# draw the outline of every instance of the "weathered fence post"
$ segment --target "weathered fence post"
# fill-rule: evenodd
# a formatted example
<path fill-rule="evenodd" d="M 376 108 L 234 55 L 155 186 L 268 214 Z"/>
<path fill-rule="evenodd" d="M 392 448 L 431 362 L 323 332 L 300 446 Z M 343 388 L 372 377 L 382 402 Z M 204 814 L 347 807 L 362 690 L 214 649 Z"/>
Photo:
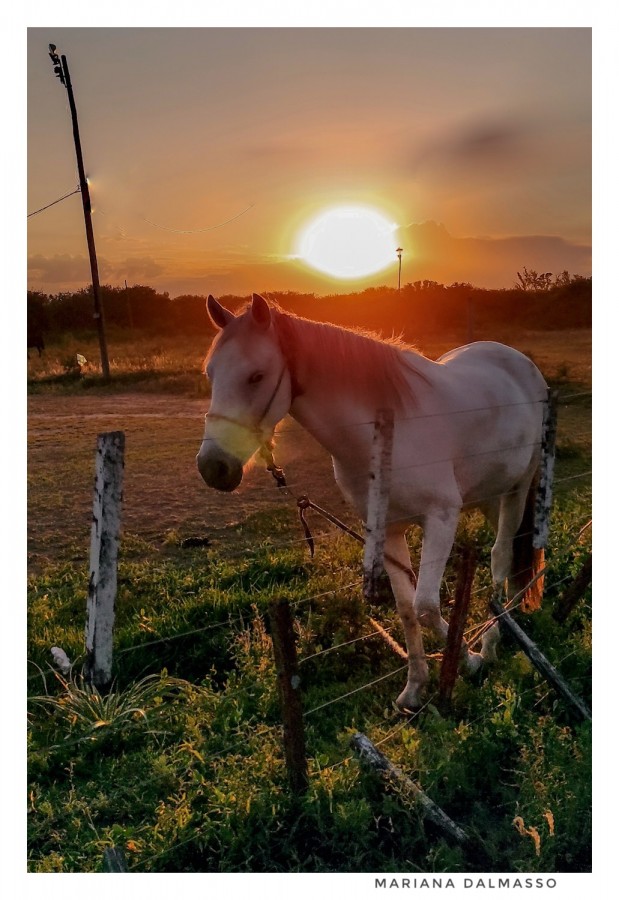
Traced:
<path fill-rule="evenodd" d="M 109 847 L 104 850 L 103 859 L 103 871 L 107 873 L 126 873 L 128 870 L 123 851 L 117 847 Z"/>
<path fill-rule="evenodd" d="M 457 580 L 454 606 L 451 612 L 446 643 L 439 678 L 439 706 L 444 710 L 449 706 L 462 652 L 463 637 L 470 601 L 471 589 L 475 571 L 476 562 L 475 551 L 470 545 L 465 545 L 463 549 L 461 565 Z"/>
<path fill-rule="evenodd" d="M 300 696 L 300 682 L 296 654 L 296 644 L 289 601 L 281 600 L 270 604 L 269 609 L 273 646 L 283 723 L 284 750 L 290 785 L 294 793 L 301 794 L 305 792 L 308 786 L 308 776 L 302 706 Z"/>
<path fill-rule="evenodd" d="M 490 607 L 493 613 L 497 616 L 501 630 L 509 633 L 516 641 L 533 664 L 543 676 L 554 688 L 576 711 L 583 720 L 591 721 L 591 712 L 583 700 L 574 693 L 558 671 L 542 653 L 536 645 L 504 609 L 497 598 L 493 597 L 490 602 Z"/>
<path fill-rule="evenodd" d="M 552 500 L 552 489 L 555 459 L 555 453 L 558 407 L 558 391 L 549 391 L 544 410 L 541 445 L 541 463 L 540 476 L 536 495 L 533 531 L 533 548 L 542 549 L 546 547 L 548 536 L 550 511 Z"/>
<path fill-rule="evenodd" d="M 371 453 L 369 479 L 365 547 L 364 552 L 364 580 L 363 593 L 367 600 L 378 595 L 378 582 L 383 570 L 385 533 L 391 474 L 394 420 L 392 409 L 378 409 L 376 416 L 375 427 Z"/>
<path fill-rule="evenodd" d="M 91 533 L 90 566 L 85 637 L 87 657 L 85 671 L 87 681 L 100 690 L 107 688 L 112 678 L 113 630 L 117 581 L 117 563 L 120 529 L 125 437 L 124 432 L 117 431 L 98 435 L 97 444 L 92 528 Z"/>
<path fill-rule="evenodd" d="M 568 586 L 557 602 L 552 614 L 554 619 L 559 623 L 564 623 L 578 601 L 582 598 L 592 579 L 592 553 L 589 553 L 585 559 L 579 571 L 572 582 Z"/>

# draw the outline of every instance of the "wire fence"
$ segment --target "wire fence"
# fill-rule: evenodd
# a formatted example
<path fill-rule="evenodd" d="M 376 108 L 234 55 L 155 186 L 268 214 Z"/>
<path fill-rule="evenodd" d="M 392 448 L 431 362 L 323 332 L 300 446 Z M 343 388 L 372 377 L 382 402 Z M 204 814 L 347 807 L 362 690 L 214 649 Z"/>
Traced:
<path fill-rule="evenodd" d="M 218 623 L 177 633 L 169 637 L 159 637 L 128 648 L 121 648 L 120 653 L 125 654 L 137 649 L 161 644 L 187 636 L 223 627 L 227 623 Z M 394 469 L 395 473 L 399 471 L 425 465 L 433 465 L 437 463 L 464 460 L 489 453 L 508 450 L 529 449 L 539 442 L 533 442 L 514 447 L 480 451 L 459 457 L 448 457 L 430 462 L 414 463 Z M 271 552 L 300 547 L 307 543 L 307 537 L 302 537 L 278 539 L 270 537 L 262 541 L 261 549 Z M 277 488 L 271 496 L 271 502 L 295 503 L 294 490 L 305 486 L 300 483 Z M 424 509 L 412 510 L 401 518 L 391 517 L 387 524 L 411 523 L 422 517 Z M 591 475 L 590 469 L 555 479 L 555 487 L 587 478 Z M 255 547 L 225 552 L 226 560 L 233 561 L 247 558 L 255 555 Z M 467 506 L 487 505 L 505 494 L 497 493 L 467 501 Z M 315 534 L 314 540 L 320 542 L 329 542 L 333 540 L 334 528 L 328 528 Z M 429 566 L 444 562 L 443 557 L 435 559 L 422 558 L 422 565 Z M 580 392 L 576 394 L 567 395 L 564 399 L 586 396 L 591 392 Z M 455 511 L 461 511 L 462 502 L 445 507 Z M 150 474 L 142 473 L 143 477 L 152 478 Z M 476 412 L 483 407 L 473 407 Z M 93 451 L 87 451 L 90 459 Z M 124 503 L 127 505 L 127 496 Z M 326 596 L 331 592 L 325 592 Z"/>
<path fill-rule="evenodd" d="M 129 647 L 121 647 L 115 652 L 118 658 L 131 653 L 218 630 L 228 628 L 233 632 L 245 623 L 247 616 L 246 612 L 238 615 L 229 615 L 225 621 L 216 622 L 139 642 Z M 305 720 L 402 673 L 409 667 L 405 664 L 372 678 L 304 711 Z M 300 660 L 300 664 L 313 660 L 320 662 L 327 655 L 381 636 L 381 631 L 375 630 L 309 653 Z M 512 447 L 480 451 L 459 457 L 449 457 L 394 467 L 394 473 L 418 467 L 459 461 L 495 452 L 534 448 L 539 442 L 534 442 Z M 292 606 L 298 612 L 307 604 L 332 597 L 339 593 L 358 589 L 362 583 L 360 578 L 329 589 L 311 594 L 293 602 Z M 204 765 L 223 759 L 233 753 L 248 751 L 248 740 L 244 735 L 225 747 L 201 757 Z M 306 537 L 294 538 L 280 539 L 268 538 L 260 548 L 269 552 L 302 546 L 306 541 Z M 377 742 L 377 746 L 385 744 L 416 720 L 433 700 L 432 695 L 422 708 L 407 717 Z M 185 840 L 174 843 L 160 852 L 140 861 L 136 866 L 144 867 L 178 848 L 199 838 L 199 832 Z M 85 743 L 91 743 L 98 737 L 93 733 L 50 746 L 50 751 L 71 749 Z M 296 483 L 278 489 L 271 497 L 278 502 L 297 503 L 292 493 L 302 485 Z M 590 469 L 557 478 L 554 485 L 568 484 L 588 478 L 591 474 Z M 256 555 L 256 549 L 245 548 L 225 554 L 226 560 L 233 561 Z M 352 760 L 353 756 L 348 756 L 325 768 L 315 767 L 312 773 L 315 777 L 328 769 L 334 769 Z M 470 505 L 487 504 L 505 494 L 497 493 L 470 501 Z M 389 524 L 413 521 L 424 513 L 422 509 L 399 519 L 391 519 Z M 334 528 L 316 535 L 318 541 L 333 541 Z M 489 626 L 487 622 L 471 627 L 467 633 L 479 638 L 479 630 Z M 548 584 L 548 589 L 557 589 L 570 576 L 563 576 Z M 334 579 L 345 572 L 350 572 L 349 565 L 330 573 Z M 42 678 L 46 693 L 45 673 L 40 669 L 28 679 Z M 442 558 L 422 561 L 426 565 L 445 562 Z M 295 434 L 297 428 L 283 430 L 280 435 Z M 348 427 L 373 425 L 373 422 L 360 422 Z M 383 719 L 370 728 L 384 729 Z M 588 391 L 571 395 L 571 399 L 586 396 Z M 572 440 L 587 436 L 585 432 L 572 435 Z M 472 408 L 454 413 L 475 412 L 482 408 Z M 562 553 L 569 551 L 575 541 L 571 541 Z M 394 627 L 387 627 L 381 630 L 390 633 Z M 170 446 L 178 448 L 179 442 L 170 442 Z M 455 504 L 449 508 L 460 509 L 462 504 Z M 562 560 L 560 552 L 553 563 Z M 50 451 L 55 446 L 50 444 L 45 447 Z M 92 450 L 84 451 L 92 458 Z M 149 783 L 150 779 L 145 778 L 143 784 Z M 50 665 L 49 672 L 56 673 Z M 485 590 L 482 585 L 477 591 Z"/>

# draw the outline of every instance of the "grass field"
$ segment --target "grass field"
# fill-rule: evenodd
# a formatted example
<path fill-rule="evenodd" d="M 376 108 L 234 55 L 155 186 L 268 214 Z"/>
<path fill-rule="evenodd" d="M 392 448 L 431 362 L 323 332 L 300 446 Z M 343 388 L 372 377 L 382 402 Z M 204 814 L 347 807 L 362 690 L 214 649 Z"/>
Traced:
<path fill-rule="evenodd" d="M 432 664 L 427 707 L 407 720 L 391 704 L 403 684 L 401 662 L 371 630 L 368 612 L 403 639 L 390 601 L 368 610 L 360 595 L 361 553 L 354 543 L 316 524 L 317 555 L 310 561 L 298 528 L 294 503 L 277 494 L 266 474 L 256 467 L 239 493 L 223 500 L 200 484 L 194 465 L 207 393 L 195 371 L 207 347 L 144 342 L 111 345 L 115 385 L 102 387 L 89 371 L 79 379 L 66 370 L 72 352 L 95 358 L 94 346 L 69 340 L 30 362 L 29 475 L 29 870 L 35 872 L 90 872 L 99 870 L 105 847 L 121 846 L 132 870 L 147 872 L 235 871 L 522 872 L 590 871 L 591 862 L 590 727 L 580 724 L 514 646 L 503 646 L 498 665 L 477 681 L 458 679 L 451 711 L 440 713 L 434 704 L 439 664 Z M 555 497 L 544 609 L 520 621 L 578 694 L 591 703 L 591 594 L 584 596 L 564 625 L 553 621 L 552 609 L 590 551 L 590 491 L 590 333 L 514 334 L 511 343 L 531 354 L 561 394 Z M 127 431 L 125 505 L 115 640 L 116 686 L 105 698 L 87 693 L 78 674 L 83 652 L 94 437 L 98 431 L 121 427 Z M 270 600 L 284 596 L 295 605 L 311 785 L 304 798 L 294 799 L 287 789 L 274 668 L 265 610 Z M 407 797 L 387 792 L 360 768 L 347 743 L 357 729 L 363 731 L 481 844 L 482 859 L 449 845 L 427 826 Z M 337 499 L 324 452 L 286 422 L 278 446 L 290 482 L 358 525 Z M 484 619 L 489 590 L 490 532 L 479 517 L 462 522 L 460 538 L 473 538 L 480 547 L 469 626 Z M 75 665 L 67 681 L 50 672 L 50 646 L 62 646 Z M 458 566 L 456 551 L 444 578 L 444 603 L 447 616 Z M 449 336 L 420 347 L 431 357 L 462 341 Z M 181 540 L 194 534 L 206 538 L 209 546 L 188 549 Z M 414 529 L 409 536 L 414 566 L 418 564 L 419 536 Z"/>

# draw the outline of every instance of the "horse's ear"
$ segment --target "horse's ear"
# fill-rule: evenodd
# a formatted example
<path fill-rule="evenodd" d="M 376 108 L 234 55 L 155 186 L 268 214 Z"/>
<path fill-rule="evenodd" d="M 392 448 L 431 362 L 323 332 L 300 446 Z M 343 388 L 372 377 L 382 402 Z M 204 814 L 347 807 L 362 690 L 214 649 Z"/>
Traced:
<path fill-rule="evenodd" d="M 254 293 L 252 296 L 252 302 L 251 311 L 253 320 L 258 327 L 265 331 L 270 327 L 271 321 L 271 310 L 266 300 L 261 295 Z"/>
<path fill-rule="evenodd" d="M 209 295 L 207 301 L 207 310 L 212 322 L 217 328 L 222 329 L 231 321 L 235 318 L 234 314 L 225 308 L 211 295 Z"/>

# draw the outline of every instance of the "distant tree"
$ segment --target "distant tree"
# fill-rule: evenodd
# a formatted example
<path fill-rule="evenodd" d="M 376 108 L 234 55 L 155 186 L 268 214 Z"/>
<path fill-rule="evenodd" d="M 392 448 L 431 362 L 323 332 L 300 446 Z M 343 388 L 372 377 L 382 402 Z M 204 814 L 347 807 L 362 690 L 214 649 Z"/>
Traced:
<path fill-rule="evenodd" d="M 555 275 L 554 286 L 565 286 L 571 283 L 572 277 L 568 271 L 565 269 L 562 273 Z M 574 277 L 579 277 L 578 275 Z"/>
<path fill-rule="evenodd" d="M 525 291 L 548 291 L 552 285 L 552 272 L 540 273 L 532 269 L 530 270 L 523 266 L 522 272 L 518 271 L 517 276 L 519 284 L 515 285 Z"/>
<path fill-rule="evenodd" d="M 37 350 L 40 356 L 45 346 L 44 338 L 49 328 L 49 320 L 47 311 L 48 297 L 43 293 L 39 292 L 27 291 L 27 349 L 33 348 Z"/>

